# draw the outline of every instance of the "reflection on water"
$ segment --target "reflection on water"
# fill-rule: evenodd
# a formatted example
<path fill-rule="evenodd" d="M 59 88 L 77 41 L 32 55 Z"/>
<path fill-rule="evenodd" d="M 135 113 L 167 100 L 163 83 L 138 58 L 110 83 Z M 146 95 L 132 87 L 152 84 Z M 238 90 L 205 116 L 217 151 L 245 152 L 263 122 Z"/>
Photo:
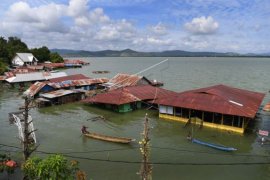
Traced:
<path fill-rule="evenodd" d="M 269 144 L 263 147 L 257 141 L 255 130 L 259 128 L 270 130 L 270 113 L 260 112 L 247 134 L 241 135 L 208 128 L 199 129 L 195 127 L 194 132 L 195 137 L 207 141 L 237 148 L 238 152 L 230 153 L 222 152 L 192 143 L 186 140 L 189 128 L 185 128 L 182 123 L 159 119 L 156 110 L 143 110 L 122 114 L 79 103 L 72 103 L 64 105 L 31 110 L 31 114 L 34 120 L 34 124 L 38 131 L 36 132 L 40 151 L 64 153 L 80 161 L 81 166 L 92 179 L 140 179 L 136 173 L 140 167 L 141 157 L 137 142 L 127 145 L 105 142 L 93 139 L 81 137 L 80 130 L 82 125 L 88 126 L 90 131 L 116 136 L 129 137 L 140 139 L 143 128 L 144 115 L 148 112 L 152 128 L 150 136 L 151 140 L 151 162 L 153 162 L 153 179 L 263 179 L 270 179 L 269 165 L 258 164 L 254 165 L 204 165 L 211 163 L 215 164 L 226 163 L 270 162 L 269 156 L 270 148 Z M 270 88 L 270 59 L 263 58 L 170 58 L 169 62 L 145 73 L 150 78 L 165 82 L 165 88 L 177 91 L 181 91 L 218 84 L 226 84 L 232 86 L 267 93 Z M 112 77 L 120 72 L 129 73 L 135 73 L 166 58 L 89 58 L 91 65 L 78 69 L 70 69 L 66 70 L 68 74 L 82 73 L 91 77 Z M 16 110 L 24 103 L 16 90 L 1 87 L 0 92 L 0 143 L 20 147 L 17 137 L 18 132 L 15 126 L 10 126 L 8 120 L 8 112 Z M 92 74 L 93 70 L 109 70 L 110 74 Z M 93 121 L 89 119 L 102 115 L 105 118 Z M 19 152 L 12 154 L 18 159 L 22 158 Z M 263 104 L 270 100 L 269 93 L 264 99 Z M 0 146 L 0 151 L 8 149 Z"/>

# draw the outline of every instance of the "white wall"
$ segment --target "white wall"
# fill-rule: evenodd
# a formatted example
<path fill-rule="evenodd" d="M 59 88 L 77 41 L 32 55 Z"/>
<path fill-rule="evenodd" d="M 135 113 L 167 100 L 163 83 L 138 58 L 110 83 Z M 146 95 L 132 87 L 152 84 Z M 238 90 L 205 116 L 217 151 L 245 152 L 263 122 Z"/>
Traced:
<path fill-rule="evenodd" d="M 14 65 L 19 66 L 23 66 L 24 64 L 24 63 L 17 55 L 13 58 L 12 63 Z"/>

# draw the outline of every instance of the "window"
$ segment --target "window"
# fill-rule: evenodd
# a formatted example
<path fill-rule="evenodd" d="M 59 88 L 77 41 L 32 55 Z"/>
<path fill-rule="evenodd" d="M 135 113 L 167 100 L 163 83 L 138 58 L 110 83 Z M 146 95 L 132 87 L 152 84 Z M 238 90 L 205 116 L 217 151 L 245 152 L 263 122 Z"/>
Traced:
<path fill-rule="evenodd" d="M 169 114 L 173 115 L 173 107 L 160 105 L 159 108 L 159 112 L 162 114 Z"/>

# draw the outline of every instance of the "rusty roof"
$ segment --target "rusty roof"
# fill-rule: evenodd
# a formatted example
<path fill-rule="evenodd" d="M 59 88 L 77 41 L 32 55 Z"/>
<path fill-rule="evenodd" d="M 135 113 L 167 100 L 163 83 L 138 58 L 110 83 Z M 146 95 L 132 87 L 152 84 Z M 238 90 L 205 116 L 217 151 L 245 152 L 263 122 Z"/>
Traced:
<path fill-rule="evenodd" d="M 81 64 L 82 65 L 89 64 L 89 62 L 87 62 L 80 60 L 73 60 L 65 59 L 64 62 L 64 64 Z"/>
<path fill-rule="evenodd" d="M 143 76 L 134 75 L 126 74 L 120 74 L 120 73 L 115 76 L 108 82 L 108 87 L 109 85 L 110 89 L 115 89 L 121 87 L 134 86 L 138 85 L 138 82 L 142 79 L 143 79 L 151 84 L 151 81 L 146 78 Z"/>
<path fill-rule="evenodd" d="M 223 85 L 218 85 L 210 87 L 187 91 L 180 93 L 175 97 L 168 97 L 161 99 L 157 100 L 157 104 L 164 105 L 178 107 L 204 111 L 213 112 L 230 115 L 234 115 L 251 118 L 254 118 L 263 99 L 265 94 L 231 87 Z"/>
<path fill-rule="evenodd" d="M 40 65 L 41 65 L 48 68 L 61 68 L 65 67 L 64 63 L 40 63 Z"/>
<path fill-rule="evenodd" d="M 60 90 L 53 91 L 46 93 L 40 94 L 40 97 L 42 97 L 46 98 L 51 99 L 67 95 L 72 94 L 81 93 L 81 91 L 74 90 L 70 90 L 58 89 Z"/>
<path fill-rule="evenodd" d="M 89 97 L 81 102 L 91 103 L 95 103 L 114 104 L 119 105 L 137 101 L 151 100 L 158 99 L 163 97 L 172 96 L 176 95 L 177 93 L 167 90 L 149 85 L 142 85 L 138 86 L 132 86 L 121 88 L 114 90 L 101 94 L 99 94 L 93 97 Z"/>
<path fill-rule="evenodd" d="M 108 82 L 108 79 L 106 78 L 98 78 L 94 79 L 85 79 L 69 80 L 59 82 L 49 83 L 47 84 L 55 88 L 73 87 L 76 86 L 83 86 L 95 84 L 100 84 Z"/>
<path fill-rule="evenodd" d="M 29 96 L 33 96 L 37 94 L 46 84 L 45 82 L 36 82 L 30 86 L 23 94 Z"/>
<path fill-rule="evenodd" d="M 90 78 L 82 74 L 77 74 L 73 75 L 69 75 L 64 77 L 54 78 L 49 80 L 49 81 L 54 83 L 66 81 L 71 80 L 77 80 L 86 79 L 90 79 Z"/>

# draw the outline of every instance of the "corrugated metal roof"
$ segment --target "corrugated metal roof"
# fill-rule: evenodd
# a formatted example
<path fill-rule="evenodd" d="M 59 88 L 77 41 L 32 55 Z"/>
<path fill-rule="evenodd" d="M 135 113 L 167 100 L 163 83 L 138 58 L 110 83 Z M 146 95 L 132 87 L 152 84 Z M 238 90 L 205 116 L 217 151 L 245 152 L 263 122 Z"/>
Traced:
<path fill-rule="evenodd" d="M 32 53 L 16 53 L 16 55 L 18 55 L 20 59 L 24 62 L 33 62 L 34 60 L 38 61 L 33 55 Z"/>
<path fill-rule="evenodd" d="M 7 78 L 9 78 L 14 76 L 16 75 L 12 72 L 6 72 L 4 73 Z"/>
<path fill-rule="evenodd" d="M 51 83 L 49 83 L 49 85 L 55 88 L 73 87 L 76 86 L 85 86 L 95 84 L 100 84 L 108 82 L 108 79 L 106 78 L 97 78 L 95 79 L 85 79 L 71 80 L 67 80 L 59 82 Z"/>
<path fill-rule="evenodd" d="M 37 94 L 46 84 L 45 82 L 36 82 L 30 86 L 23 94 L 27 96 L 33 96 Z"/>
<path fill-rule="evenodd" d="M 47 74 L 44 74 L 44 75 L 46 79 L 46 80 L 50 80 L 56 78 L 64 77 L 68 75 L 64 72 L 51 72 Z"/>
<path fill-rule="evenodd" d="M 54 73 L 46 72 L 35 72 L 33 73 L 17 74 L 16 75 L 16 76 L 6 79 L 6 81 L 10 82 L 8 83 L 28 82 L 33 81 L 41 81 L 48 80 L 48 79 L 60 77 L 66 76 L 68 75 L 64 72 L 58 72 Z"/>
<path fill-rule="evenodd" d="M 78 80 L 68 81 L 64 81 L 60 83 L 50 83 L 46 81 L 47 82 L 37 82 L 31 85 L 24 93 L 24 95 L 28 95 L 33 96 L 35 95 L 46 85 L 50 86 L 56 89 L 58 89 L 66 87 L 82 86 L 96 84 L 107 82 L 109 80 L 106 78 L 100 78 L 96 79 L 88 79 Z"/>
<path fill-rule="evenodd" d="M 46 93 L 41 94 L 38 96 L 46 98 L 51 99 L 67 95 L 76 93 L 80 93 L 82 91 L 70 90 L 66 90 L 60 89 L 58 90 Z"/>
<path fill-rule="evenodd" d="M 71 80 L 77 80 L 86 79 L 90 79 L 90 78 L 82 74 L 76 74 L 74 75 L 70 75 L 63 77 L 50 79 L 49 81 L 54 83 L 66 81 Z"/>
<path fill-rule="evenodd" d="M 64 64 L 78 64 L 82 65 L 89 64 L 89 62 L 87 62 L 80 60 L 69 60 L 65 59 L 64 62 Z"/>
<path fill-rule="evenodd" d="M 101 94 L 99 94 L 93 97 L 88 98 L 82 101 L 82 102 L 91 103 L 95 103 L 114 104 L 119 105 L 137 101 L 149 100 L 158 99 L 164 97 L 177 95 L 177 93 L 167 90 L 149 85 L 141 85 L 139 86 L 133 86 L 122 88 L 121 88 L 114 90 Z"/>
<path fill-rule="evenodd" d="M 12 77 L 5 80 L 8 81 L 10 83 L 26 82 L 33 81 L 41 81 L 46 80 L 43 74 L 44 73 L 37 72 L 35 73 L 30 73 L 20 74 L 16 74 L 16 76 L 14 77 Z"/>
<path fill-rule="evenodd" d="M 168 97 L 161 99 L 157 101 L 158 104 L 163 105 L 186 108 L 190 109 L 199 110 L 224 114 L 241 116 L 243 117 L 254 118 L 263 99 L 265 94 L 261 93 L 244 90 L 231 87 L 223 85 L 218 85 L 209 87 L 193 90 L 180 93 L 175 97 Z"/>
<path fill-rule="evenodd" d="M 116 89 L 120 87 L 134 86 L 138 85 L 138 82 L 142 79 L 143 79 L 151 84 L 151 81 L 150 81 L 146 78 L 142 76 L 126 74 L 120 74 L 120 73 L 115 76 L 106 84 L 104 85 L 110 88 L 112 91 L 112 89 Z"/>
<path fill-rule="evenodd" d="M 43 63 L 40 65 L 42 65 L 47 68 L 53 68 L 51 69 L 56 68 L 61 68 L 65 67 L 64 63 Z"/>

